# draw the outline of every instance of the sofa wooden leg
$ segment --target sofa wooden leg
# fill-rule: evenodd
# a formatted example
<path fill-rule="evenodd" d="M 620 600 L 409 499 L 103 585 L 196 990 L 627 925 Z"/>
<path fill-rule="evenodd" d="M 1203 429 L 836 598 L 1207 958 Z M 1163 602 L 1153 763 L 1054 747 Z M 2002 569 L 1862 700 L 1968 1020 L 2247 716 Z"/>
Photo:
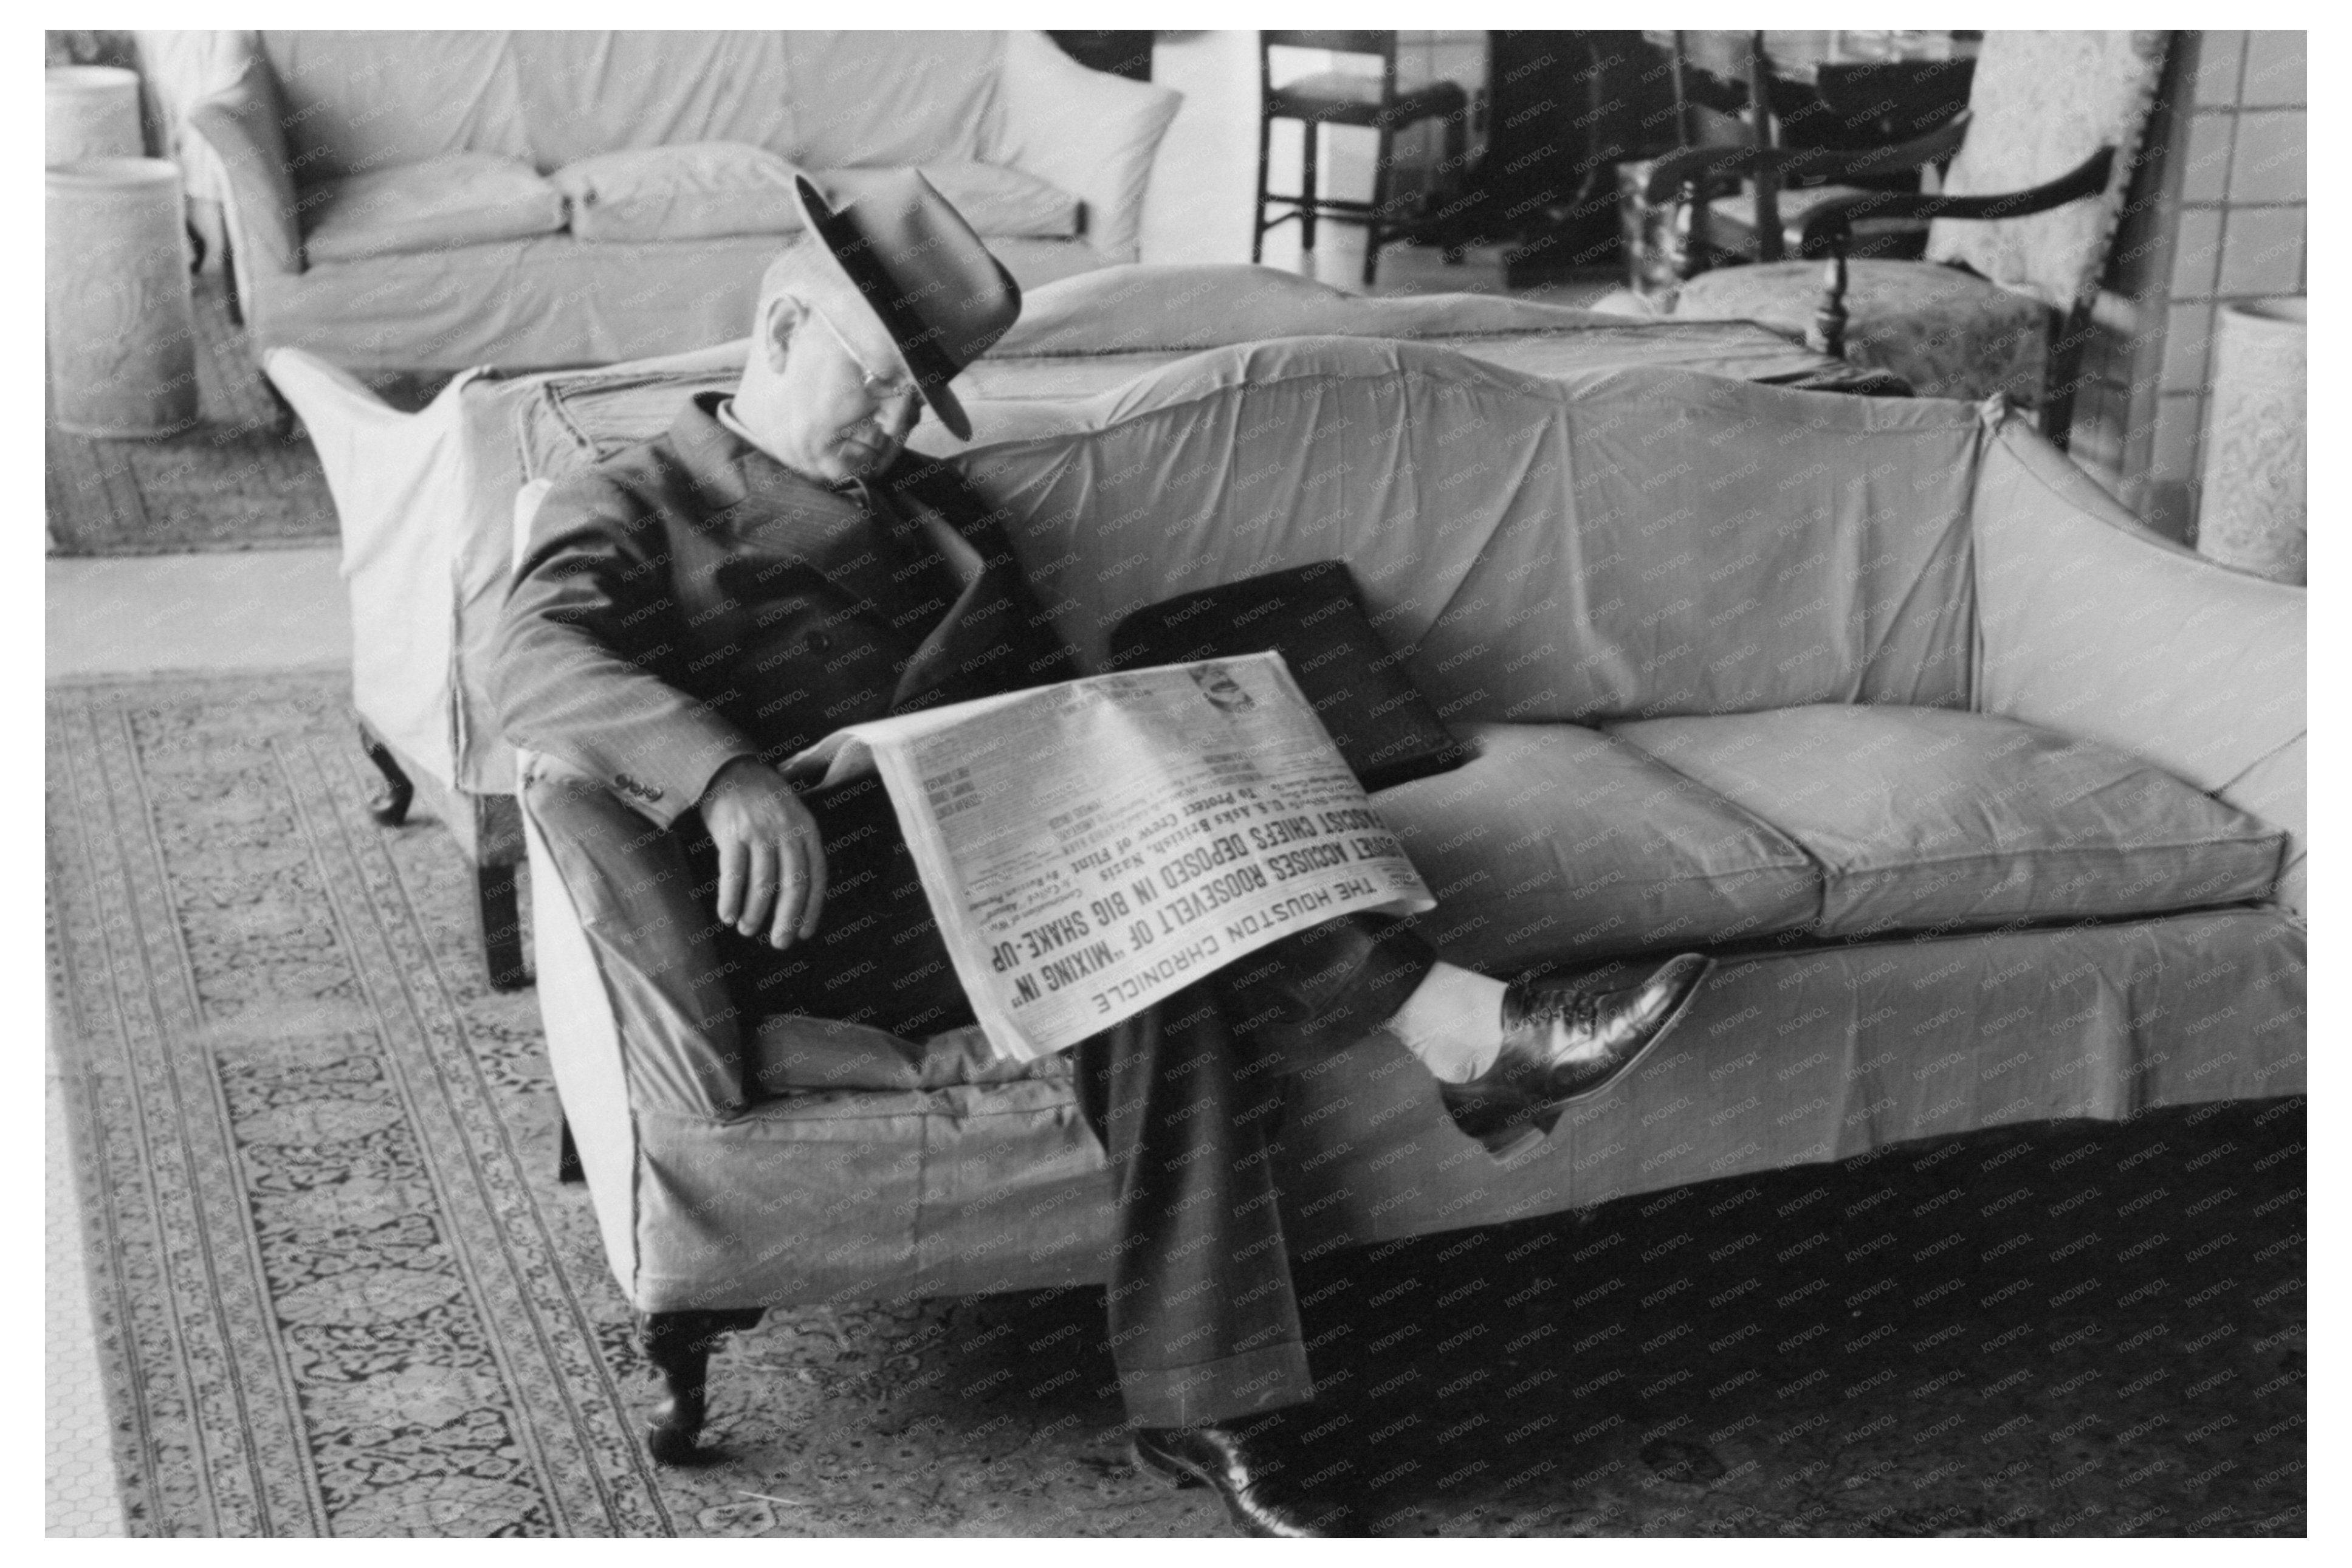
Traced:
<path fill-rule="evenodd" d="M 706 1462 L 710 1456 L 698 1445 L 707 1411 L 707 1373 L 709 1356 L 721 1333 L 755 1327 L 763 1310 L 750 1309 L 648 1313 L 640 1317 L 640 1343 L 660 1378 L 662 1397 L 654 1411 L 646 1435 L 649 1455 L 658 1465 L 679 1466 Z"/>
<path fill-rule="evenodd" d="M 584 1172 L 567 1118 L 559 1112 L 559 1141 L 557 1178 L 560 1184 L 569 1184 L 585 1182 Z"/>
<path fill-rule="evenodd" d="M 1817 306 L 1808 340 L 1808 346 L 1834 359 L 1845 358 L 1845 339 L 1849 318 L 1844 298 L 1848 288 L 1848 260 L 1843 234 L 1833 239 L 1832 251 L 1825 265 L 1822 294 Z"/>
<path fill-rule="evenodd" d="M 242 328 L 247 324 L 237 285 L 238 262 L 233 247 L 227 244 L 224 229 L 219 268 L 228 320 L 231 325 Z"/>
<path fill-rule="evenodd" d="M 530 984 L 534 977 L 524 962 L 513 864 L 476 866 L 478 905 L 489 982 L 495 990 L 512 991 Z"/>
<path fill-rule="evenodd" d="M 299 413 L 264 373 L 258 378 L 266 396 L 268 411 L 266 427 L 279 441 L 291 442 L 302 433 Z"/>
<path fill-rule="evenodd" d="M 403 825 L 414 796 L 414 784 L 387 747 L 362 722 L 359 735 L 366 755 L 383 778 L 386 789 L 370 797 L 367 807 L 373 819 L 381 826 L 395 827 Z"/>

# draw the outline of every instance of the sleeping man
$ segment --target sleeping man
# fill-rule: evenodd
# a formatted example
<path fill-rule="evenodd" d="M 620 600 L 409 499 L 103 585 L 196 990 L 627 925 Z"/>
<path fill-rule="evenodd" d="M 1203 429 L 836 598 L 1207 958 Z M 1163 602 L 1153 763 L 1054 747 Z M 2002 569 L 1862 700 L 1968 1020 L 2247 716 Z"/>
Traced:
<path fill-rule="evenodd" d="M 493 684 L 509 738 L 604 784 L 652 820 L 682 835 L 714 908 L 743 1011 L 850 1019 L 919 1039 L 971 1018 L 879 787 L 803 793 L 775 765 L 844 724 L 1075 677 L 987 508 L 949 467 L 908 454 L 905 442 L 926 407 L 960 437 L 971 427 L 948 383 L 1011 326 L 1021 302 L 1012 278 L 922 176 L 911 173 L 837 213 L 802 181 L 806 235 L 763 279 L 740 384 L 686 404 L 666 435 L 612 457 L 547 495 L 499 628 Z M 1245 1534 L 1318 1534 L 1313 1518 L 1253 1469 L 1248 1419 L 1312 1397 L 1261 1109 L 1286 1073 L 1347 1069 L 1341 1052 L 1383 1028 L 1421 1061 L 1458 1127 L 1499 1156 L 1549 1132 L 1565 1106 L 1608 1085 L 1656 1042 L 1694 993 L 1706 961 L 1685 954 L 1622 991 L 1501 983 L 1444 963 L 1399 921 L 1352 915 L 1289 937 L 1076 1048 L 1079 1098 L 1116 1174 L 1118 1242 L 1108 1261 L 1108 1336 L 1139 1464 L 1173 1479 L 1213 1485 Z M 848 962 L 847 931 L 858 951 L 908 954 L 887 966 Z"/>

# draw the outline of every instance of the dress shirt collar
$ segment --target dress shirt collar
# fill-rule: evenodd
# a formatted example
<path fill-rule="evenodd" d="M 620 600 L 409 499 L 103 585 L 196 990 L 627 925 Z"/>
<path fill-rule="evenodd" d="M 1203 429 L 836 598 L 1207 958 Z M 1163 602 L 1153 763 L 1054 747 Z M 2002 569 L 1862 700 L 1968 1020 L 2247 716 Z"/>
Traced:
<path fill-rule="evenodd" d="M 737 430 L 720 411 L 728 395 L 714 391 L 696 395 L 678 411 L 670 431 L 671 441 L 692 475 L 704 501 L 714 512 L 729 511 L 749 501 L 763 507 L 808 511 L 822 515 L 863 514 L 866 506 L 856 488 L 836 489 L 819 483 L 786 467 Z"/>

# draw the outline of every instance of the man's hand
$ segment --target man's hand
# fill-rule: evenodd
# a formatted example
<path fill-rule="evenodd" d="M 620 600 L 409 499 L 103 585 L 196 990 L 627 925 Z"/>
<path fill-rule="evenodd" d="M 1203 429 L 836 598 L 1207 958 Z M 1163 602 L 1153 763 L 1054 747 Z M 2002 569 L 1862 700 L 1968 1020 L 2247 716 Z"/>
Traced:
<path fill-rule="evenodd" d="M 756 758 L 746 756 L 731 760 L 714 775 L 698 804 L 720 859 L 716 913 L 719 921 L 757 941 L 762 933 L 777 951 L 814 935 L 820 921 L 827 877 L 819 826 L 782 775 Z"/>

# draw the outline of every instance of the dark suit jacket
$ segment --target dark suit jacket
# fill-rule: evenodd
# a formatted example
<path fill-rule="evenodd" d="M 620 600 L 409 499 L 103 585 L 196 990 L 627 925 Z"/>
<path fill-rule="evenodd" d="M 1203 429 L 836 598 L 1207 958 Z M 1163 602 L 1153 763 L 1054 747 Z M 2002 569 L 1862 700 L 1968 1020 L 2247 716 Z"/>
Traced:
<path fill-rule="evenodd" d="M 726 429 L 713 416 L 719 395 L 703 395 L 682 410 L 667 435 L 623 452 L 558 485 L 545 499 L 499 628 L 491 686 L 509 739 L 607 783 L 641 812 L 666 826 L 695 804 L 721 765 L 745 753 L 778 762 L 846 723 L 1074 677 L 1078 672 L 1024 584 L 1001 527 L 952 468 L 909 454 L 877 480 L 845 494 L 801 479 Z M 946 521 L 979 554 L 982 571 L 966 584 L 929 543 L 917 520 L 926 508 Z"/>

